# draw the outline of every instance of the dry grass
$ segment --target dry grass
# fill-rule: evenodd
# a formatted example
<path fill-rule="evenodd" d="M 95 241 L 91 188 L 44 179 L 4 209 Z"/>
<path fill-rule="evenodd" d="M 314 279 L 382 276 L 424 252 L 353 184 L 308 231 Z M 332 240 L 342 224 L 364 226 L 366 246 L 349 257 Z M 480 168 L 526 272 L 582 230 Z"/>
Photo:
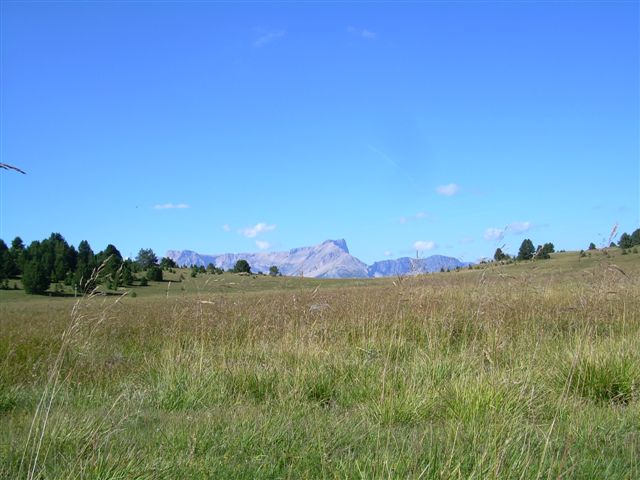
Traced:
<path fill-rule="evenodd" d="M 639 256 L 630 258 L 582 260 L 578 267 L 564 259 L 419 277 L 358 283 L 268 279 L 269 288 L 256 286 L 259 280 L 219 277 L 221 282 L 184 283 L 185 288 L 130 298 L 91 297 L 82 299 L 74 311 L 72 299 L 13 300 L 2 303 L 0 354 L 0 477 L 50 478 L 640 478 L 640 307 Z M 221 288 L 220 283 L 237 283 L 247 288 Z"/>

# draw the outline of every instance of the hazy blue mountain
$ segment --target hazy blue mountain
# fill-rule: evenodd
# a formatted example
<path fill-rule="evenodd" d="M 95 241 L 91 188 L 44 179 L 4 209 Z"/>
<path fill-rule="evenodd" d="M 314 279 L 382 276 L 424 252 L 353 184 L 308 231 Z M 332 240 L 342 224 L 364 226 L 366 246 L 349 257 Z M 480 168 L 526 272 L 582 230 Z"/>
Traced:
<path fill-rule="evenodd" d="M 377 261 L 368 267 L 368 277 L 381 277 L 401 275 L 414 275 L 435 272 L 437 272 L 444 268 L 444 270 L 453 270 L 458 267 L 466 267 L 470 263 L 462 262 L 456 258 L 439 255 L 434 255 L 429 257 L 417 259 L 406 257 L 390 260 Z"/>
<path fill-rule="evenodd" d="M 467 266 L 468 264 L 455 258 L 436 255 L 421 259 L 402 258 L 377 262 L 369 266 L 350 254 L 345 239 L 329 240 L 314 246 L 297 248 L 283 252 L 272 252 L 207 255 L 188 250 L 176 251 L 168 251 L 166 255 L 181 266 L 205 266 L 212 264 L 225 270 L 232 269 L 238 260 L 243 259 L 249 263 L 253 272 L 268 272 L 270 266 L 275 265 L 283 275 L 322 278 L 357 278 L 420 274 Z"/>

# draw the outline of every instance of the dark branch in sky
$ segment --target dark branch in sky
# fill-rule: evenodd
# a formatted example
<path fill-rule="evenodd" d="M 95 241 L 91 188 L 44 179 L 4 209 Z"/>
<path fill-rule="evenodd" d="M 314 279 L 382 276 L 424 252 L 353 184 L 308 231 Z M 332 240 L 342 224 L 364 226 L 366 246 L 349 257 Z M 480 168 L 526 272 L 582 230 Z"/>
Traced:
<path fill-rule="evenodd" d="M 26 175 L 26 172 L 14 166 L 8 164 L 2 163 L 0 163 L 0 168 L 2 168 L 8 170 L 13 170 Z"/>

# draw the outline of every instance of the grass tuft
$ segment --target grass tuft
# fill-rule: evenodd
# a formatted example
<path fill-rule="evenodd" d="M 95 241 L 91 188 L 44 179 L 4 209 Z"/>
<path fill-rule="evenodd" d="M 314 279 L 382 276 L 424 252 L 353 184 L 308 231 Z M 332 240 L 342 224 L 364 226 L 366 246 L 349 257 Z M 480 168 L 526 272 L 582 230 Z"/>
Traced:
<path fill-rule="evenodd" d="M 598 402 L 622 405 L 627 405 L 633 401 L 637 400 L 640 386 L 640 362 L 638 356 L 627 352 L 604 351 L 583 353 L 564 366 L 562 375 L 570 392 L 583 398 Z"/>

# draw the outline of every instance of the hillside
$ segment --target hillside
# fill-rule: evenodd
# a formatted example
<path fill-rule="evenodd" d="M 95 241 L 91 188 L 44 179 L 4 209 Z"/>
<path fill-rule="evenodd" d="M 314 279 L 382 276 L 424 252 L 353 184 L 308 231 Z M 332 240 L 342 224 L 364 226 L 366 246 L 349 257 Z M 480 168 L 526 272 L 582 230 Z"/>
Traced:
<path fill-rule="evenodd" d="M 166 274 L 167 280 L 121 290 L 128 295 L 73 297 L 26 296 L 20 291 L 0 291 L 0 478 L 22 478 L 28 466 L 36 478 L 350 478 L 639 478 L 640 470 L 637 460 L 640 404 L 640 254 L 622 255 L 616 248 L 581 258 L 577 252 L 557 253 L 550 260 L 507 264 L 486 264 L 444 273 L 377 279 L 339 279 L 199 274 L 192 278 L 184 268 Z"/>

